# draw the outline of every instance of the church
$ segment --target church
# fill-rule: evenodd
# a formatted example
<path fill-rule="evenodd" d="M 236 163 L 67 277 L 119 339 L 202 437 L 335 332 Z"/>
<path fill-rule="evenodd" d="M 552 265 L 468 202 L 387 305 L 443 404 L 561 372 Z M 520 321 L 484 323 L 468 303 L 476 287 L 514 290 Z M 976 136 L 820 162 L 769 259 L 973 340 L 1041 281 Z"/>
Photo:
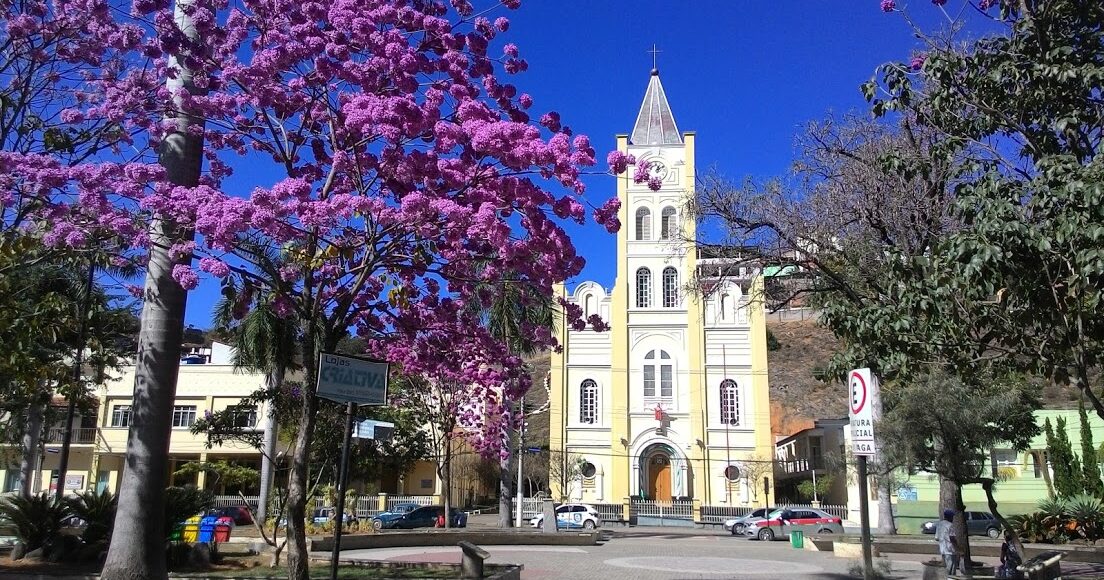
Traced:
<path fill-rule="evenodd" d="M 562 298 L 581 307 L 585 316 L 597 313 L 609 324 L 609 331 L 574 330 L 560 320 L 558 331 L 562 352 L 552 354 L 550 377 L 550 443 L 553 471 L 565 474 L 551 483 L 554 498 L 596 503 L 619 503 L 630 499 L 659 501 L 694 500 L 705 505 L 744 506 L 759 500 L 763 487 L 773 488 L 773 474 L 762 466 L 774 454 L 768 395 L 766 328 L 761 296 L 762 279 L 756 267 L 731 268 L 694 244 L 696 223 L 684 213 L 695 186 L 695 133 L 680 133 L 657 70 L 653 69 L 631 134 L 616 136 L 618 150 L 650 163 L 651 175 L 663 180 L 658 192 L 633 181 L 633 167 L 615 179 L 622 225 L 616 240 L 617 273 L 611 289 L 591 280 L 580 283 L 570 292 L 560 287 Z"/>

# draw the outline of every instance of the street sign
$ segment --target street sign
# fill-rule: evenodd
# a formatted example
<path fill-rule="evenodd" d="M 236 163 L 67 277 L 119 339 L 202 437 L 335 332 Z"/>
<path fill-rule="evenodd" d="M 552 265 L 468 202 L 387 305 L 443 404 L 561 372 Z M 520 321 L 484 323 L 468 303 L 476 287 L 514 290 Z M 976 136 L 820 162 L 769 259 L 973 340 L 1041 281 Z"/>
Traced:
<path fill-rule="evenodd" d="M 389 366 L 386 362 L 373 361 L 327 353 L 322 353 L 319 360 L 317 396 L 339 403 L 352 403 L 362 406 L 381 406 L 386 404 L 386 395 Z"/>
<path fill-rule="evenodd" d="M 371 420 L 365 420 L 356 424 L 355 430 L 353 437 L 361 439 L 388 441 L 393 437 L 394 429 L 394 423 Z"/>
<path fill-rule="evenodd" d="M 868 367 L 851 371 L 848 382 L 849 394 L 849 413 L 852 443 L 852 450 L 855 455 L 868 457 L 876 455 L 876 448 L 874 432 L 874 415 L 873 410 L 877 403 L 879 392 L 877 380 Z"/>

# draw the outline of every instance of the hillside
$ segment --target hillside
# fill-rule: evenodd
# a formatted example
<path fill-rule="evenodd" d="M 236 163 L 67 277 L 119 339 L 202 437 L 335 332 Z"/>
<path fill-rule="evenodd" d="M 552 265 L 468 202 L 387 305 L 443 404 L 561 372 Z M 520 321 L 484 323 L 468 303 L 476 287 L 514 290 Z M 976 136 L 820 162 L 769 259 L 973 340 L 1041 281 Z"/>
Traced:
<path fill-rule="evenodd" d="M 839 343 L 831 332 L 819 326 L 812 320 L 782 322 L 770 321 L 767 325 L 777 344 L 775 349 L 768 351 L 768 372 L 772 412 L 772 434 L 784 436 L 812 426 L 815 419 L 836 418 L 847 416 L 846 393 L 843 384 L 829 384 L 819 380 L 815 375 L 835 353 Z"/>

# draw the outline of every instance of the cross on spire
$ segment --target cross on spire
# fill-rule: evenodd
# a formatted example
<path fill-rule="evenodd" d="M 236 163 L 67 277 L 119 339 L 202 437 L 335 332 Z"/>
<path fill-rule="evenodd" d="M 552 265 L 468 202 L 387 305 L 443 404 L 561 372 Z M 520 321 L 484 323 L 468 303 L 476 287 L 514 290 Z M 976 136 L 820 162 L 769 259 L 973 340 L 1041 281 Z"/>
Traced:
<path fill-rule="evenodd" d="M 656 46 L 653 42 L 653 46 L 651 50 L 647 51 L 652 54 L 653 62 L 653 67 L 652 72 L 654 74 L 658 72 L 657 61 L 657 55 L 662 52 L 656 48 Z"/>

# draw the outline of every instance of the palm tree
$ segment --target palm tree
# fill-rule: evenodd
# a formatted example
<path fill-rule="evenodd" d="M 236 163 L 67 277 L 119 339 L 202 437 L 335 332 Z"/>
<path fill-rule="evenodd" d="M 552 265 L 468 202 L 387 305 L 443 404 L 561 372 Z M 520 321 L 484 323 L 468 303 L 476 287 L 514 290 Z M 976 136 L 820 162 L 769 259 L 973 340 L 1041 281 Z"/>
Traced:
<path fill-rule="evenodd" d="M 524 356 L 535 354 L 539 348 L 522 329 L 527 327 L 546 328 L 554 333 L 556 325 L 556 310 L 550 293 L 545 293 L 534 287 L 527 281 L 506 274 L 499 280 L 487 284 L 493 287 L 491 302 L 484 304 L 477 304 L 485 326 L 492 336 L 504 343 L 512 354 Z M 499 487 L 499 527 L 510 527 L 513 520 L 512 491 L 515 475 L 512 467 L 512 452 L 507 459 L 500 460 Z M 511 449 L 514 438 L 511 433 Z"/>
<path fill-rule="evenodd" d="M 279 317 L 263 299 L 256 308 L 249 309 L 243 316 L 236 316 L 239 305 L 244 298 L 240 289 L 230 281 L 223 287 L 223 297 L 216 305 L 213 315 L 215 329 L 229 334 L 234 350 L 232 362 L 236 369 L 265 373 L 265 397 L 269 402 L 265 415 L 259 497 L 257 515 L 259 523 L 265 521 L 273 477 L 277 430 L 276 407 L 273 400 L 283 382 L 287 371 L 299 368 L 295 361 L 297 352 L 297 326 L 294 319 Z"/>

